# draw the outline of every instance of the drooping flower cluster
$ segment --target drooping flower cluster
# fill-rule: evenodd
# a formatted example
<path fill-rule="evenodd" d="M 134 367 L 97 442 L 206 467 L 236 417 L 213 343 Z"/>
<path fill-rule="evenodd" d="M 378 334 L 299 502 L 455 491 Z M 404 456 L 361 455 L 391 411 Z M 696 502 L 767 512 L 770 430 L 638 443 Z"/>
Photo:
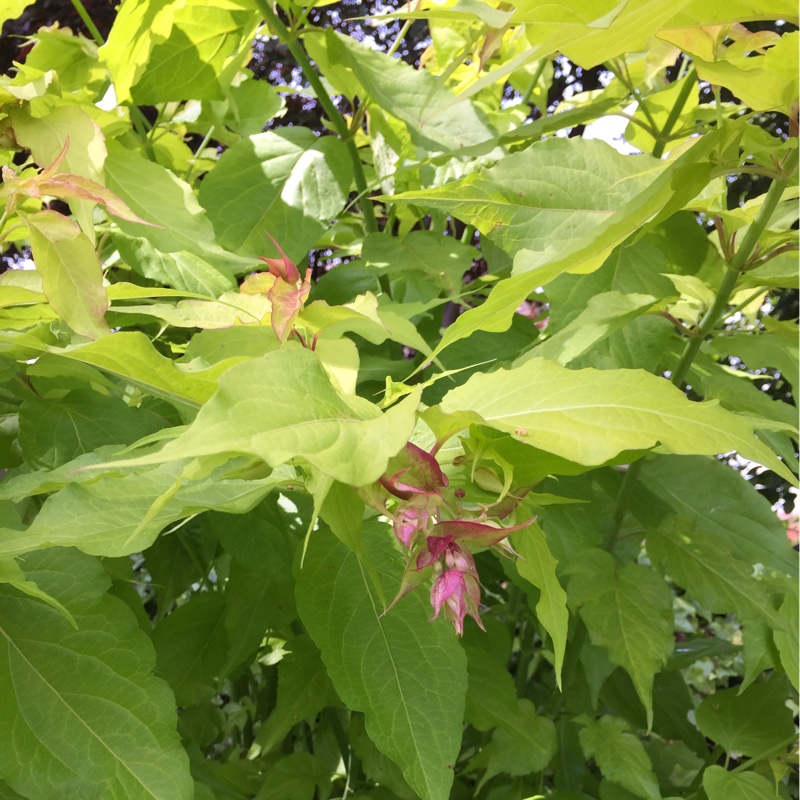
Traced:
<path fill-rule="evenodd" d="M 452 622 L 457 633 L 462 636 L 465 616 L 471 616 L 484 631 L 479 613 L 481 597 L 480 581 L 471 547 L 492 547 L 506 554 L 516 555 L 506 540 L 508 534 L 531 525 L 532 519 L 519 525 L 503 528 L 480 521 L 486 517 L 486 508 L 477 518 L 465 519 L 461 499 L 465 495 L 462 489 L 450 490 L 448 480 L 435 457 L 435 449 L 429 453 L 411 442 L 390 462 L 390 468 L 380 480 L 381 485 L 395 501 L 394 508 L 387 511 L 385 495 L 382 500 L 375 491 L 364 492 L 364 498 L 372 505 L 392 517 L 393 533 L 406 552 L 406 566 L 399 591 L 389 608 L 432 576 L 431 599 L 435 620 L 441 612 Z M 519 501 L 508 497 L 494 512 L 493 516 L 500 518 L 507 516 Z M 442 519 L 444 515 L 456 517 L 452 519 Z"/>

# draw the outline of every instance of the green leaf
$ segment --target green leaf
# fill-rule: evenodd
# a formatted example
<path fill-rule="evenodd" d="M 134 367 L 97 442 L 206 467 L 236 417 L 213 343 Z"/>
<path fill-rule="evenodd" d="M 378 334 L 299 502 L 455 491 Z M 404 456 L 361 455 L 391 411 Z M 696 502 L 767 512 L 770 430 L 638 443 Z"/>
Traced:
<path fill-rule="evenodd" d="M 594 239 L 607 227 L 621 208 L 644 191 L 663 168 L 658 161 L 649 156 L 623 156 L 603 141 L 595 140 L 569 140 L 556 137 L 537 143 L 522 151 L 506 157 L 489 169 L 473 172 L 464 178 L 433 189 L 405 192 L 390 198 L 395 203 L 413 203 L 428 208 L 444 210 L 473 225 L 511 256 L 523 249 L 540 255 L 540 263 L 560 260 L 591 234 Z M 516 272 L 531 270 L 535 264 L 531 263 L 525 270 L 515 267 Z M 563 166 L 568 160 L 570 168 L 566 173 Z"/>
<path fill-rule="evenodd" d="M 792 337 L 792 328 L 774 326 L 773 332 L 750 334 L 740 334 L 735 337 L 718 337 L 713 340 L 712 347 L 719 354 L 724 356 L 733 355 L 742 360 L 749 370 L 754 370 L 770 367 L 779 369 L 784 377 L 796 388 L 800 383 L 800 369 L 796 343 Z"/>
<path fill-rule="evenodd" d="M 154 46 L 168 37 L 171 31 L 176 7 L 180 5 L 176 0 L 155 0 L 146 4 L 128 2 L 118 13 L 106 43 L 99 51 L 100 58 L 105 64 L 112 78 L 118 103 L 124 103 L 130 100 L 130 89 L 144 72 Z"/>
<path fill-rule="evenodd" d="M 127 445 L 160 429 L 164 421 L 139 409 L 132 408 L 119 398 L 102 395 L 89 389 L 77 389 L 56 400 L 30 398 L 25 400 L 19 408 L 19 439 L 26 462 L 34 468 L 56 468 L 83 454 L 107 444 Z"/>
<path fill-rule="evenodd" d="M 493 140 L 495 134 L 489 126 L 482 112 L 466 98 L 459 100 L 427 70 L 412 68 L 399 59 L 392 58 L 331 29 L 327 33 L 327 53 L 332 63 L 344 65 L 353 71 L 371 100 L 387 112 L 405 122 L 422 146 L 429 150 L 455 150 Z"/>
<path fill-rule="evenodd" d="M 62 603 L 39 588 L 34 582 L 27 579 L 18 562 L 13 559 L 1 559 L 0 564 L 0 584 L 6 584 L 12 586 L 27 595 L 49 605 L 61 613 L 70 623 L 73 627 L 78 628 L 72 615 Z"/>
<path fill-rule="evenodd" d="M 631 294 L 622 294 L 618 292 L 608 292 L 592 297 L 585 310 L 573 319 L 571 323 L 515 361 L 515 366 L 537 357 L 547 358 L 563 365 L 569 364 L 592 347 L 649 310 L 656 302 L 656 298 L 651 295 Z"/>
<path fill-rule="evenodd" d="M 543 286 L 571 268 L 580 267 L 584 273 L 600 267 L 613 249 L 635 232 L 659 219 L 664 219 L 690 201 L 710 180 L 709 152 L 736 138 L 739 128 L 705 136 L 667 166 L 642 156 L 647 166 L 636 168 L 633 158 L 622 156 L 603 143 L 583 139 L 580 148 L 573 149 L 567 140 L 554 137 L 500 162 L 495 168 L 498 180 L 485 180 L 491 169 L 427 192 L 407 193 L 391 198 L 396 202 L 423 202 L 427 206 L 441 208 L 474 224 L 494 242 L 515 251 L 513 277 L 498 282 L 483 304 L 462 314 L 446 331 L 434 354 L 477 330 L 503 332 L 508 329 L 517 307 L 538 287 Z M 564 191 L 563 163 L 570 162 L 571 192 Z M 595 159 L 599 165 L 599 178 L 595 171 Z M 547 177 L 544 181 L 539 174 L 540 168 Z M 558 199 L 567 205 L 559 208 Z M 608 201 L 614 196 L 616 205 Z"/>
<path fill-rule="evenodd" d="M 138 272 L 148 279 L 182 290 L 216 298 L 225 292 L 236 289 L 236 281 L 230 269 L 224 264 L 214 264 L 194 253 L 188 251 L 165 253 L 158 251 L 148 240 L 117 233 L 114 237 L 114 241 L 118 248 L 123 259 Z"/>
<path fill-rule="evenodd" d="M 713 765 L 706 769 L 703 775 L 703 787 L 710 800 L 774 800 L 778 796 L 774 785 L 763 776 L 752 772 L 743 772 L 737 773 L 729 772 L 721 767 Z"/>
<path fill-rule="evenodd" d="M 539 589 L 542 594 L 536 606 L 536 616 L 552 639 L 555 658 L 555 669 L 557 685 L 561 688 L 561 672 L 566 645 L 569 619 L 567 607 L 567 596 L 556 575 L 557 562 L 548 548 L 546 538 L 538 525 L 533 524 L 520 534 L 515 534 L 513 538 L 514 547 L 521 557 L 515 563 L 520 576 Z"/>
<path fill-rule="evenodd" d="M 227 655 L 221 674 L 226 675 L 241 665 L 248 665 L 257 652 L 268 629 L 279 629 L 290 623 L 297 616 L 294 608 L 293 589 L 288 579 L 274 583 L 263 571 L 251 570 L 234 563 L 231 567 L 225 590 L 226 606 L 224 621 L 228 644 Z"/>
<path fill-rule="evenodd" d="M 153 677 L 154 656 L 151 644 L 124 603 L 104 593 L 110 584 L 98 561 L 72 551 L 54 549 L 25 557 L 26 576 L 68 608 L 79 627 L 76 632 L 59 612 L 12 589 L 0 586 L 0 646 L 4 650 L 0 665 L 0 718 L 4 719 L 5 741 L 0 751 L 0 775 L 23 796 L 64 800 L 101 794 L 111 800 L 191 800 L 193 789 L 187 758 L 176 732 L 175 700 L 164 682 Z"/>
<path fill-rule="evenodd" d="M 171 613 L 156 626 L 152 636 L 157 656 L 157 668 L 159 675 L 166 679 L 175 693 L 176 702 L 180 705 L 190 706 L 211 698 L 217 692 L 217 682 L 226 657 L 228 642 L 224 624 L 225 598 L 220 592 L 208 592 L 191 596 L 190 600 Z"/>
<path fill-rule="evenodd" d="M 440 403 L 441 412 L 454 416 L 453 433 L 472 423 L 482 423 L 512 435 L 518 440 L 584 465 L 601 465 L 624 451 L 650 448 L 659 443 L 672 452 L 715 454 L 736 448 L 744 457 L 759 461 L 791 479 L 791 474 L 766 446 L 756 439 L 747 421 L 713 404 L 690 402 L 681 391 L 663 379 L 639 370 L 570 370 L 545 359 L 534 359 L 519 367 L 472 376 L 464 385 L 449 392 Z"/>
<path fill-rule="evenodd" d="M 365 551 L 361 530 L 365 505 L 363 500 L 349 487 L 335 480 L 327 493 L 321 509 L 320 515 L 337 537 L 352 550 L 363 555 Z"/>
<path fill-rule="evenodd" d="M 370 234 L 365 238 L 362 250 L 362 257 L 369 267 L 383 271 L 393 278 L 394 285 L 401 275 L 406 281 L 430 284 L 449 295 L 461 294 L 462 286 L 462 277 L 471 267 L 472 256 L 475 251 L 453 238 L 440 236 L 430 231 L 412 231 L 401 238 L 379 234 Z M 393 285 L 393 299 L 398 299 L 397 291 Z"/>
<path fill-rule="evenodd" d="M 30 149 L 33 156 L 41 167 L 46 167 L 55 161 L 68 142 L 69 146 L 58 172 L 66 172 L 85 177 L 103 185 L 103 167 L 106 155 L 104 138 L 99 127 L 84 110 L 76 106 L 57 106 L 48 111 L 47 115 L 40 119 L 20 110 L 12 115 L 14 134 L 18 143 Z M 88 201 L 70 200 L 70 207 L 84 234 L 95 244 L 95 232 L 92 214 L 94 203 Z"/>
<path fill-rule="evenodd" d="M 169 34 L 165 39 L 154 41 L 143 73 L 134 83 L 132 92 L 135 102 L 141 106 L 170 101 L 182 101 L 190 97 L 197 100 L 212 100 L 223 99 L 224 91 L 239 66 L 246 62 L 250 44 L 258 22 L 258 18 L 250 3 L 238 0 L 228 0 L 223 4 L 209 5 L 199 0 L 173 4 L 172 24 Z M 225 81 L 228 66 L 234 70 Z"/>
<path fill-rule="evenodd" d="M 422 593 L 411 593 L 384 616 L 371 593 L 372 588 L 355 555 L 323 528 L 312 536 L 303 568 L 299 574 L 297 602 L 301 617 L 319 648 L 337 692 L 351 709 L 365 712 L 367 732 L 380 749 L 400 765 L 410 786 L 425 800 L 447 800 L 453 779 L 452 767 L 460 749 L 464 696 L 467 687 L 466 658 L 445 621 L 427 622 L 430 610 Z M 386 525 L 366 525 L 373 562 L 384 583 L 385 596 L 391 596 L 402 572 L 402 562 L 394 548 L 392 533 Z"/>
<path fill-rule="evenodd" d="M 673 613 L 671 592 L 663 581 L 652 569 L 636 564 L 628 564 L 618 569 L 611 554 L 598 550 L 586 550 L 574 557 L 564 572 L 570 577 L 568 591 L 570 602 L 576 604 L 589 631 L 592 643 L 607 649 L 612 662 L 625 668 L 632 678 L 637 693 L 647 712 L 648 730 L 652 727 L 652 695 L 653 675 L 661 669 L 672 652 L 674 645 L 672 630 Z"/>
<path fill-rule="evenodd" d="M 318 650 L 306 635 L 292 638 L 286 645 L 288 652 L 278 665 L 278 693 L 276 707 L 259 729 L 248 754 L 251 759 L 268 753 L 280 743 L 293 727 L 302 721 L 314 716 L 323 708 L 330 693 L 328 678 Z"/>
<path fill-rule="evenodd" d="M 591 722 L 580 731 L 579 736 L 581 746 L 587 758 L 594 758 L 603 775 L 639 797 L 649 800 L 660 800 L 661 796 L 658 783 L 650 760 L 641 742 L 629 729 L 623 720 L 609 716 L 603 716 L 599 719 Z"/>
<path fill-rule="evenodd" d="M 117 221 L 119 228 L 130 237 L 143 237 L 157 250 L 164 254 L 190 252 L 206 260 L 213 258 L 215 262 L 243 270 L 253 264 L 252 259 L 242 259 L 223 250 L 215 242 L 213 228 L 189 185 L 165 168 L 112 140 L 107 142 L 108 154 L 105 165 L 107 187 L 127 204 L 139 216 L 157 227 L 150 227 L 124 221 Z"/>
<path fill-rule="evenodd" d="M 36 0 L 8 0 L 8 2 L 4 5 L 2 13 L 0 13 L 0 23 L 10 20 L 15 19 L 20 16 L 25 9 Z"/>
<path fill-rule="evenodd" d="M 216 390 L 218 371 L 210 370 L 206 372 L 182 370 L 170 359 L 160 354 L 146 335 L 137 331 L 121 331 L 91 344 L 68 349 L 52 348 L 49 352 L 93 366 L 138 388 L 146 393 L 173 403 L 179 410 L 192 412 L 209 399 Z"/>
<path fill-rule="evenodd" d="M 288 128 L 280 131 L 255 134 L 241 140 L 227 150 L 218 163 L 204 178 L 200 191 L 200 202 L 206 210 L 222 245 L 228 249 L 249 256 L 280 256 L 268 234 L 275 238 L 292 261 L 300 261 L 325 230 L 327 220 L 337 217 L 346 201 L 352 177 L 352 167 L 345 145 L 334 137 L 316 137 L 308 128 Z"/>
<path fill-rule="evenodd" d="M 492 741 L 484 750 L 481 756 L 488 755 L 485 772 L 481 781 L 481 785 L 496 775 L 504 773 L 514 776 L 521 776 L 544 770 L 555 754 L 557 746 L 555 726 L 551 719 L 537 715 L 533 703 L 526 699 L 518 699 L 512 716 L 506 718 L 493 734 Z"/>
<path fill-rule="evenodd" d="M 647 531 L 647 552 L 654 565 L 685 589 L 707 610 L 713 613 L 725 614 L 735 610 L 740 619 L 763 619 L 772 627 L 782 629 L 783 623 L 775 608 L 774 595 L 767 584 L 754 578 L 751 565 L 732 557 L 730 550 L 720 544 L 718 537 L 697 529 L 686 519 L 674 517 L 664 522 L 657 531 Z"/>
<path fill-rule="evenodd" d="M 33 256 L 37 270 L 41 274 L 44 293 L 54 311 L 77 333 L 91 339 L 98 339 L 110 332 L 103 318 L 109 304 L 107 294 L 102 284 L 102 270 L 91 241 L 72 221 L 54 211 L 44 210 L 25 217 L 25 221 L 29 229 Z"/>
<path fill-rule="evenodd" d="M 708 697 L 701 703 L 696 712 L 697 725 L 705 736 L 719 743 L 727 752 L 738 751 L 746 756 L 759 757 L 770 753 L 784 742 L 787 746 L 794 732 L 792 713 L 785 704 L 789 691 L 788 683 L 776 676 L 771 681 L 752 684 L 743 694 L 738 694 L 738 688 L 719 691 Z"/>
<path fill-rule="evenodd" d="M 468 690 L 466 696 L 465 720 L 480 731 L 487 731 L 502 725 L 517 713 L 517 701 L 516 690 L 510 673 L 494 656 L 482 648 L 467 645 L 465 649 L 468 657 Z"/>
<path fill-rule="evenodd" d="M 798 607 L 798 594 L 796 585 L 792 584 L 779 610 L 779 614 L 784 623 L 783 629 L 773 631 L 774 641 L 780 655 L 780 660 L 784 670 L 796 690 L 800 690 L 798 686 L 800 679 L 800 666 L 798 666 L 798 652 L 800 648 L 798 644 L 798 631 L 800 627 Z"/>
<path fill-rule="evenodd" d="M 328 786 L 330 779 L 330 769 L 320 757 L 307 752 L 295 752 L 281 758 L 268 767 L 269 778 L 255 795 L 254 800 L 313 800 L 317 786 Z"/>
<path fill-rule="evenodd" d="M 50 546 L 74 546 L 92 555 L 123 556 L 146 549 L 166 525 L 191 514 L 214 508 L 239 514 L 248 511 L 269 491 L 282 482 L 279 476 L 258 480 L 183 480 L 184 462 L 166 464 L 149 472 L 118 477 L 107 477 L 90 484 L 70 484 L 49 498 L 26 532 L 0 528 L 0 555 L 15 555 Z"/>
<path fill-rule="evenodd" d="M 764 496 L 745 483 L 739 474 L 724 464 L 708 458 L 670 456 L 648 460 L 644 465 L 639 479 L 647 489 L 663 501 L 678 515 L 692 519 L 697 528 L 716 537 L 719 547 L 729 549 L 734 556 L 751 566 L 759 563 L 792 575 L 797 575 L 797 559 L 786 537 L 785 529 Z M 651 527 L 656 528 L 661 520 L 653 519 Z M 713 504 L 708 503 L 708 497 L 713 497 Z"/>
<path fill-rule="evenodd" d="M 411 395 L 384 414 L 366 400 L 337 393 L 315 352 L 299 347 L 287 347 L 258 359 L 231 367 L 219 378 L 219 390 L 203 408 L 184 434 L 166 445 L 160 452 L 127 462 L 131 464 L 148 464 L 222 453 L 242 453 L 255 455 L 274 467 L 300 456 L 324 474 L 344 483 L 359 486 L 374 482 L 385 471 L 389 458 L 397 453 L 409 439 L 414 426 L 418 394 Z"/>

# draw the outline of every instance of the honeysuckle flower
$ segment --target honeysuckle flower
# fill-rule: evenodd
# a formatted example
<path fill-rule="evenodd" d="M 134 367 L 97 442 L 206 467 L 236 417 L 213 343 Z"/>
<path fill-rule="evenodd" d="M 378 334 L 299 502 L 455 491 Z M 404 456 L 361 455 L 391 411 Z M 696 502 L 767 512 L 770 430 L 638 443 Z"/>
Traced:
<path fill-rule="evenodd" d="M 384 492 L 396 498 L 392 519 L 394 535 L 406 552 L 406 567 L 396 596 L 384 613 L 388 612 L 399 600 L 434 574 L 435 579 L 430 593 L 435 620 L 443 610 L 459 635 L 463 634 L 464 619 L 468 614 L 483 628 L 479 613 L 481 595 L 479 577 L 471 547 L 492 548 L 511 555 L 517 555 L 506 540 L 509 534 L 529 526 L 533 520 L 503 528 L 482 521 L 489 513 L 489 507 L 479 506 L 482 510 L 478 519 L 461 519 L 463 511 L 460 501 L 466 494 L 460 488 L 443 497 L 443 491 L 450 484 L 434 456 L 409 442 L 401 452 L 390 461 L 386 472 L 364 497 L 372 506 L 387 514 L 386 501 L 379 493 Z M 504 495 L 497 509 L 504 517 L 512 513 L 522 498 L 507 494 L 507 486 L 496 487 Z M 440 505 L 459 518 L 440 521 Z"/>
<path fill-rule="evenodd" d="M 395 535 L 398 540 L 407 550 L 411 548 L 412 541 L 416 536 L 418 532 L 425 529 L 428 524 L 430 513 L 426 508 L 409 507 L 402 507 L 398 510 L 393 519 L 393 528 Z"/>
<path fill-rule="evenodd" d="M 474 619 L 481 629 L 485 630 L 479 615 L 480 593 L 479 583 L 474 575 L 452 567 L 441 573 L 433 584 L 431 591 L 431 602 L 434 609 L 434 614 L 431 620 L 435 620 L 443 608 L 445 615 L 453 624 L 458 635 L 463 635 L 464 618 L 467 614 Z"/>

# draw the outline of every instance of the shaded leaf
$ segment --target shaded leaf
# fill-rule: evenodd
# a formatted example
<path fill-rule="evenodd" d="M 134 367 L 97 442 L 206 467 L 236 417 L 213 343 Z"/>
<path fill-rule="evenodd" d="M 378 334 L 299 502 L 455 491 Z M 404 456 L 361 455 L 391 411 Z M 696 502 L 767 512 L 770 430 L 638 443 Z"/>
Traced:
<path fill-rule="evenodd" d="M 5 720 L 6 738 L 0 750 L 0 774 L 16 789 L 26 796 L 66 800 L 100 793 L 111 800 L 190 800 L 193 790 L 186 755 L 177 736 L 174 698 L 164 682 L 153 677 L 154 656 L 152 646 L 123 602 L 104 594 L 110 583 L 97 560 L 70 551 L 53 549 L 25 557 L 27 576 L 68 608 L 79 626 L 76 632 L 59 612 L 10 588 L 0 587 L 0 611 L 3 657 L 0 661 L 0 717 Z"/>
<path fill-rule="evenodd" d="M 401 765 L 406 781 L 425 800 L 447 800 L 453 778 L 452 768 L 460 746 L 464 695 L 466 691 L 466 661 L 455 637 L 445 622 L 427 623 L 430 610 L 422 593 L 411 593 L 384 617 L 372 594 L 372 588 L 354 553 L 322 529 L 312 536 L 298 585 L 298 608 L 305 625 L 320 648 L 334 686 L 347 705 L 366 714 L 367 732 L 380 749 Z M 402 570 L 401 559 L 393 547 L 391 530 L 383 524 L 369 527 L 372 560 L 385 585 L 385 595 L 390 597 Z"/>
<path fill-rule="evenodd" d="M 647 727 L 651 729 L 653 712 L 652 695 L 653 675 L 661 669 L 672 652 L 674 645 L 672 633 L 672 598 L 668 587 L 652 569 L 636 564 L 628 564 L 618 569 L 611 554 L 598 550 L 586 550 L 574 557 L 564 572 L 571 577 L 568 589 L 570 601 L 576 605 L 589 631 L 592 643 L 607 649 L 611 661 L 627 670 L 632 679 L 638 695 L 647 712 Z"/>
<path fill-rule="evenodd" d="M 706 698 L 699 706 L 696 713 L 697 724 L 704 735 L 720 744 L 728 752 L 735 750 L 747 756 L 759 757 L 770 752 L 784 742 L 788 745 L 794 730 L 792 713 L 785 704 L 788 693 L 788 683 L 776 676 L 768 682 L 755 683 L 740 695 L 737 689 L 721 690 Z"/>
<path fill-rule="evenodd" d="M 632 734 L 623 720 L 609 716 L 602 716 L 599 720 L 591 722 L 580 731 L 579 736 L 581 745 L 587 758 L 594 758 L 604 776 L 632 792 L 635 796 L 652 800 L 660 800 L 661 796 L 658 783 L 649 758 L 640 740 Z"/>
<path fill-rule="evenodd" d="M 567 595 L 557 578 L 556 572 L 557 562 L 550 551 L 545 537 L 538 525 L 533 524 L 522 533 L 514 536 L 512 544 L 521 557 L 515 562 L 517 570 L 522 577 L 540 590 L 540 598 L 535 607 L 536 615 L 540 622 L 552 639 L 555 661 L 556 684 L 561 688 L 561 673 L 566 645 L 569 619 L 567 607 Z"/>

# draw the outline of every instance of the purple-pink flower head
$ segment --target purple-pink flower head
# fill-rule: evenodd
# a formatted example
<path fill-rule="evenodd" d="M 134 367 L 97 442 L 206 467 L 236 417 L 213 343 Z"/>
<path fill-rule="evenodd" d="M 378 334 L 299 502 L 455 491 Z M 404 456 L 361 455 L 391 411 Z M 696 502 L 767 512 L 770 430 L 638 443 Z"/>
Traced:
<path fill-rule="evenodd" d="M 431 592 L 431 600 L 434 610 L 433 620 L 437 618 L 440 612 L 444 609 L 444 614 L 453 624 L 458 635 L 463 635 L 464 618 L 467 614 L 474 619 L 481 629 L 485 630 L 478 612 L 478 608 L 480 601 L 480 588 L 476 579 L 472 574 L 463 572 L 457 569 L 448 569 L 439 575 L 433 585 Z"/>

